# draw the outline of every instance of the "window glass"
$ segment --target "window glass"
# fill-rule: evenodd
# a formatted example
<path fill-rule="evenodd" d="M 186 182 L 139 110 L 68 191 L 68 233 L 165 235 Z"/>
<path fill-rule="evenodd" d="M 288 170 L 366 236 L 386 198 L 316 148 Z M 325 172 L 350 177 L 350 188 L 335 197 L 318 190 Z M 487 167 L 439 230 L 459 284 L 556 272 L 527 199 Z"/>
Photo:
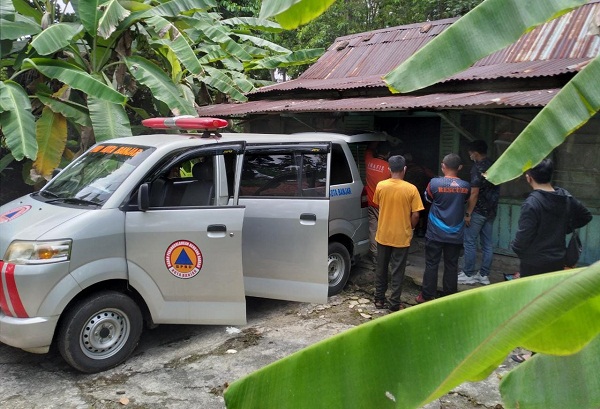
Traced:
<path fill-rule="evenodd" d="M 118 145 L 98 145 L 89 151 L 74 162 L 59 175 L 48 183 L 40 193 L 41 197 L 48 198 L 57 204 L 70 203 L 88 204 L 98 206 L 103 205 L 112 195 L 127 177 L 132 173 L 135 168 L 147 158 L 154 149 L 140 146 Z"/>
<path fill-rule="evenodd" d="M 347 184 L 353 182 L 352 178 L 352 174 L 345 154 L 341 145 L 337 144 L 333 144 L 332 152 L 331 169 L 331 185 Z"/>
<path fill-rule="evenodd" d="M 240 196 L 298 197 L 325 197 L 326 191 L 327 154 L 303 154 L 290 152 L 283 154 L 269 154 L 265 153 L 249 154 L 245 156 L 240 187 Z"/>
<path fill-rule="evenodd" d="M 172 166 L 152 182 L 150 188 L 150 207 L 170 207 L 193 206 L 207 206 L 214 205 L 215 192 L 214 173 L 214 156 L 200 156 L 177 163 Z"/>

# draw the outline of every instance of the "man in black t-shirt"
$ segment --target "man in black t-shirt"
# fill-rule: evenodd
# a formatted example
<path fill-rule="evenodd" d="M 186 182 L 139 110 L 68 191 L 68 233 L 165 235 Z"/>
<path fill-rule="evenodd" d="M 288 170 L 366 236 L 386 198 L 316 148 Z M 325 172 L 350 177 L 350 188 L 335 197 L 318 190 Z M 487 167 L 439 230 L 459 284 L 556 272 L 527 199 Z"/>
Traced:
<path fill-rule="evenodd" d="M 479 284 L 488 285 L 493 255 L 492 233 L 493 225 L 497 210 L 499 198 L 499 187 L 490 183 L 483 175 L 491 166 L 493 162 L 487 157 L 487 143 L 482 140 L 475 140 L 468 145 L 469 158 L 474 161 L 471 171 L 471 193 L 465 214 L 464 253 L 464 269 L 458 276 L 458 284 Z M 478 239 L 481 246 L 482 256 L 481 266 L 478 272 L 476 268 L 477 244 Z"/>

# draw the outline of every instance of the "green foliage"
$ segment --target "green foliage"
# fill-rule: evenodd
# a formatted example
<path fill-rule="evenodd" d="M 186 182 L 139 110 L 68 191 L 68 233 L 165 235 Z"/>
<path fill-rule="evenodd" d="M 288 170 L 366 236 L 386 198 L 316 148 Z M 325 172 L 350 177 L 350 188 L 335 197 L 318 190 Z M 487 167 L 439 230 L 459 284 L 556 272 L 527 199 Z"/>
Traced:
<path fill-rule="evenodd" d="M 600 334 L 600 262 L 588 268 L 535 276 L 462 292 L 376 319 L 313 345 L 257 371 L 231 384 L 224 394 L 228 408 L 277 408 L 293 402 L 294 407 L 310 409 L 339 407 L 382 408 L 418 408 L 442 396 L 463 382 L 484 380 L 507 356 L 515 347 L 522 346 L 541 353 L 535 359 L 543 365 L 560 365 L 566 369 L 565 374 L 571 373 L 577 363 L 600 352 L 600 342 L 595 340 L 586 350 L 579 352 Z M 533 387 L 539 376 L 534 365 L 519 367 L 525 373 L 517 377 L 524 386 L 516 389 L 510 380 L 504 387 L 506 401 L 519 402 L 520 408 L 573 409 L 595 408 L 600 401 L 600 389 L 591 387 L 598 383 L 597 377 L 578 377 L 578 387 L 587 392 L 585 399 L 597 405 L 578 406 L 581 400 L 568 402 L 562 399 L 553 403 Z M 554 396 L 564 393 L 571 395 L 572 382 L 562 383 L 554 382 Z M 583 355 L 574 360 L 570 355 L 577 352 Z M 464 319 L 465 311 L 470 311 L 470 319 Z"/>
<path fill-rule="evenodd" d="M 8 147 L 17 160 L 29 159 L 44 164 L 57 162 L 55 157 L 45 158 L 50 149 L 38 149 L 37 140 L 53 140 L 47 135 L 57 135 L 49 126 L 58 126 L 63 121 L 49 119 L 58 116 L 66 121 L 71 143 L 63 144 L 63 159 L 74 157 L 73 146 L 81 151 L 94 142 L 133 134 L 131 125 L 148 116 L 188 114 L 197 116 L 196 105 L 216 99 L 246 100 L 245 93 L 260 85 L 269 69 L 312 62 L 320 55 L 312 50 L 296 54 L 274 43 L 270 37 L 282 29 L 278 24 L 253 17 L 251 12 L 259 10 L 257 1 L 232 2 L 208 0 L 74 0 L 70 2 L 75 12 L 67 15 L 62 13 L 59 0 L 6 0 L 0 4 L 0 44 L 2 77 L 0 101 L 2 120 L 1 143 Z M 38 177 L 49 178 L 51 170 L 46 165 L 34 167 L 34 171 L 43 171 Z M 35 127 L 45 111 L 44 126 Z M 226 19 L 212 10 L 227 12 Z M 54 94 L 62 89 L 60 98 Z M 269 62 L 260 66 L 263 59 Z"/>
<path fill-rule="evenodd" d="M 600 110 L 600 56 L 598 56 L 564 86 L 560 91 L 527 126 L 488 171 L 488 178 L 492 183 L 499 184 L 518 177 L 528 169 L 536 165 L 552 152 L 552 150 L 564 142 L 567 137 L 583 125 Z"/>

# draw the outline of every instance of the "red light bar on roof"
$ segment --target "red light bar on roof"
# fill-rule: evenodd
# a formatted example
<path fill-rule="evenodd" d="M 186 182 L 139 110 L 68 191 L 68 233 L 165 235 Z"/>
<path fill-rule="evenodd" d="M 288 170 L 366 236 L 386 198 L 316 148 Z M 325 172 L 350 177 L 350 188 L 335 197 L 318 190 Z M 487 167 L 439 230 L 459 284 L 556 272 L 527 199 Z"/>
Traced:
<path fill-rule="evenodd" d="M 142 125 L 155 129 L 167 129 L 174 128 L 192 130 L 214 130 L 224 128 L 228 126 L 228 121 L 220 118 L 201 118 L 189 116 L 176 116 L 178 117 L 162 118 L 150 118 L 142 121 Z"/>

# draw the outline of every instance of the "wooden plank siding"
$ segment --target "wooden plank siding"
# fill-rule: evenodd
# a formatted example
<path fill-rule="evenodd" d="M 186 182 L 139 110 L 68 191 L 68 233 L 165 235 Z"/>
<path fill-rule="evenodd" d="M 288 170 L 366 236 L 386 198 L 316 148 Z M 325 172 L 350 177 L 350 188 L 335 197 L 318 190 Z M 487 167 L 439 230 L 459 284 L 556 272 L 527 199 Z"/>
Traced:
<path fill-rule="evenodd" d="M 495 253 L 505 255 L 516 256 L 510 249 L 510 242 L 515 236 L 518 226 L 521 205 L 510 199 L 500 200 L 497 217 L 494 222 L 493 233 L 493 241 Z M 579 263 L 581 265 L 589 265 L 600 260 L 600 209 L 594 208 L 589 208 L 593 215 L 593 220 L 579 231 L 583 246 L 583 251 Z M 567 240 L 571 237 L 568 235 Z"/>

